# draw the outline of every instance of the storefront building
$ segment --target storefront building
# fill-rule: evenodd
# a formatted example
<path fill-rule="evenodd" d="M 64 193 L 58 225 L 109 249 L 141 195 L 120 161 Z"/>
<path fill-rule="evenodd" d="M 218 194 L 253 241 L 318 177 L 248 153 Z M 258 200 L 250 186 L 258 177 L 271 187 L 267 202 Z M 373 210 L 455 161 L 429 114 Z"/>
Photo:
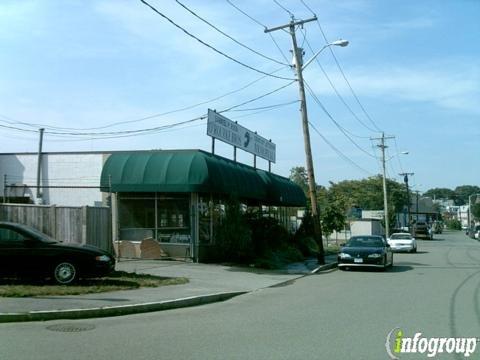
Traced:
<path fill-rule="evenodd" d="M 305 207 L 306 200 L 302 189 L 287 178 L 199 150 L 161 150 L 155 151 L 113 153 L 104 164 L 101 177 L 101 190 L 106 193 L 111 193 L 114 228 L 113 237 L 123 245 L 129 245 L 136 257 L 142 257 L 142 242 L 157 243 L 163 256 L 192 258 L 197 261 L 208 259 L 210 253 L 215 244 L 215 229 L 222 220 L 225 210 L 225 202 L 229 199 L 235 198 L 246 207 L 256 207 L 260 210 L 274 208 L 279 219 L 288 227 L 289 216 L 296 207 Z"/>

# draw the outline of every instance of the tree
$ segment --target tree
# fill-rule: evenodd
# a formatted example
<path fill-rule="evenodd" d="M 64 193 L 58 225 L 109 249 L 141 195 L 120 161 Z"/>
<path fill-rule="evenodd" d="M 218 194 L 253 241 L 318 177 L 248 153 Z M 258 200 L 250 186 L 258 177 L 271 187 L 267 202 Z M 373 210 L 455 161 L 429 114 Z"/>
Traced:
<path fill-rule="evenodd" d="M 471 213 L 473 217 L 477 220 L 480 220 L 480 202 L 476 202 L 478 203 L 472 204 L 471 209 Z"/>
<path fill-rule="evenodd" d="M 480 187 L 476 186 L 468 185 L 464 185 L 460 186 L 457 186 L 454 191 L 456 196 L 456 205 L 463 205 L 468 204 L 468 200 L 469 196 L 476 193 L 480 193 Z"/>
<path fill-rule="evenodd" d="M 322 228 L 325 235 L 328 236 L 334 231 L 341 231 L 344 227 L 346 218 L 344 209 L 340 206 L 338 204 L 332 203 L 323 208 L 321 214 L 321 218 Z"/>
<path fill-rule="evenodd" d="M 307 197 L 309 188 L 308 185 L 308 177 L 307 172 L 305 168 L 301 166 L 297 167 L 293 167 L 290 171 L 290 180 L 291 180 L 299 186 L 304 192 Z"/>
<path fill-rule="evenodd" d="M 423 194 L 424 196 L 433 198 L 438 199 L 455 200 L 456 196 L 455 191 L 452 190 L 447 188 L 432 188 L 427 191 Z"/>

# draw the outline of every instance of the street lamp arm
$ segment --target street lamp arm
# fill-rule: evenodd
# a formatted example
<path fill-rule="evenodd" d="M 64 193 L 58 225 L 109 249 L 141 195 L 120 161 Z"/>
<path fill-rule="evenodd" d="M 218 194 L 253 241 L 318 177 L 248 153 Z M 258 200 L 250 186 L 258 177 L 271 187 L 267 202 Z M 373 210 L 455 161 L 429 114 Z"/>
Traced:
<path fill-rule="evenodd" d="M 339 46 L 344 47 L 348 45 L 349 43 L 349 41 L 345 40 L 338 40 L 331 43 L 325 45 L 318 51 L 302 66 L 302 70 L 303 70 L 314 60 L 315 60 L 318 55 L 324 50 L 328 47 L 333 46 Z"/>

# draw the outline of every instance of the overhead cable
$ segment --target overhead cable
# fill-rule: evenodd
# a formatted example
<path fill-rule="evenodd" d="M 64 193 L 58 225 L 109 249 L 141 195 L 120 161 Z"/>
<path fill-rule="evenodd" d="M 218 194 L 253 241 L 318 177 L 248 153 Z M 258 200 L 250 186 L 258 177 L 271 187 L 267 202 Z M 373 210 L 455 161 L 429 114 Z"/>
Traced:
<path fill-rule="evenodd" d="M 305 86 L 312 97 L 315 101 L 317 103 L 327 116 L 344 135 L 349 139 L 351 143 L 361 151 L 367 155 L 373 158 L 377 158 L 376 157 L 364 149 L 359 145 L 355 142 L 349 134 L 350 132 L 339 124 L 328 111 L 323 104 L 315 94 L 308 84 L 304 81 L 305 85 Z"/>
<path fill-rule="evenodd" d="M 144 4 L 150 8 L 150 9 L 156 13 L 190 37 L 194 39 L 203 45 L 207 47 L 213 51 L 242 66 L 256 72 L 275 78 L 285 80 L 294 80 L 291 78 L 289 78 L 273 75 L 249 65 L 236 59 L 229 55 L 217 49 L 213 46 L 207 43 L 191 33 L 187 30 L 173 21 L 173 20 L 168 17 L 146 1 L 144 0 L 139 0 Z"/>
<path fill-rule="evenodd" d="M 289 66 L 288 62 L 284 63 L 275 59 L 265 55 L 256 50 L 255 50 L 239 41 L 223 31 L 216 26 L 199 15 L 184 4 L 178 0 L 175 0 L 178 4 L 190 13 L 214 29 L 221 34 L 235 42 L 235 43 L 252 52 L 266 59 L 274 62 L 278 64 L 283 65 Z"/>

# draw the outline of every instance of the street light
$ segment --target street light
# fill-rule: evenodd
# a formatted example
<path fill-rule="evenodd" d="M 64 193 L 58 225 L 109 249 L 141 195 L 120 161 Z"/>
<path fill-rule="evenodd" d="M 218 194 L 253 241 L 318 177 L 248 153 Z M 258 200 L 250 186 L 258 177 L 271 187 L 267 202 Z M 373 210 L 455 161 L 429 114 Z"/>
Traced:
<path fill-rule="evenodd" d="M 310 140 L 309 127 L 303 76 L 303 69 L 307 66 L 325 49 L 330 46 L 341 46 L 343 47 L 348 45 L 348 41 L 344 40 L 338 40 L 325 45 L 309 60 L 303 65 L 303 50 L 298 47 L 295 31 L 297 26 L 302 26 L 306 23 L 317 20 L 316 15 L 314 17 L 306 20 L 292 21 L 290 23 L 264 30 L 265 33 L 288 28 L 292 39 L 294 62 L 299 89 L 300 105 L 304 143 L 309 190 L 309 195 L 311 202 L 314 233 L 315 239 L 319 246 L 318 262 L 324 265 L 324 255 L 322 231 L 317 206 L 316 189 Z"/>
<path fill-rule="evenodd" d="M 328 47 L 333 46 L 337 46 L 344 47 L 348 46 L 349 42 L 349 41 L 341 39 L 339 39 L 323 46 L 323 47 L 312 56 L 312 58 L 307 61 L 301 68 L 302 71 L 319 55 L 322 51 Z"/>

